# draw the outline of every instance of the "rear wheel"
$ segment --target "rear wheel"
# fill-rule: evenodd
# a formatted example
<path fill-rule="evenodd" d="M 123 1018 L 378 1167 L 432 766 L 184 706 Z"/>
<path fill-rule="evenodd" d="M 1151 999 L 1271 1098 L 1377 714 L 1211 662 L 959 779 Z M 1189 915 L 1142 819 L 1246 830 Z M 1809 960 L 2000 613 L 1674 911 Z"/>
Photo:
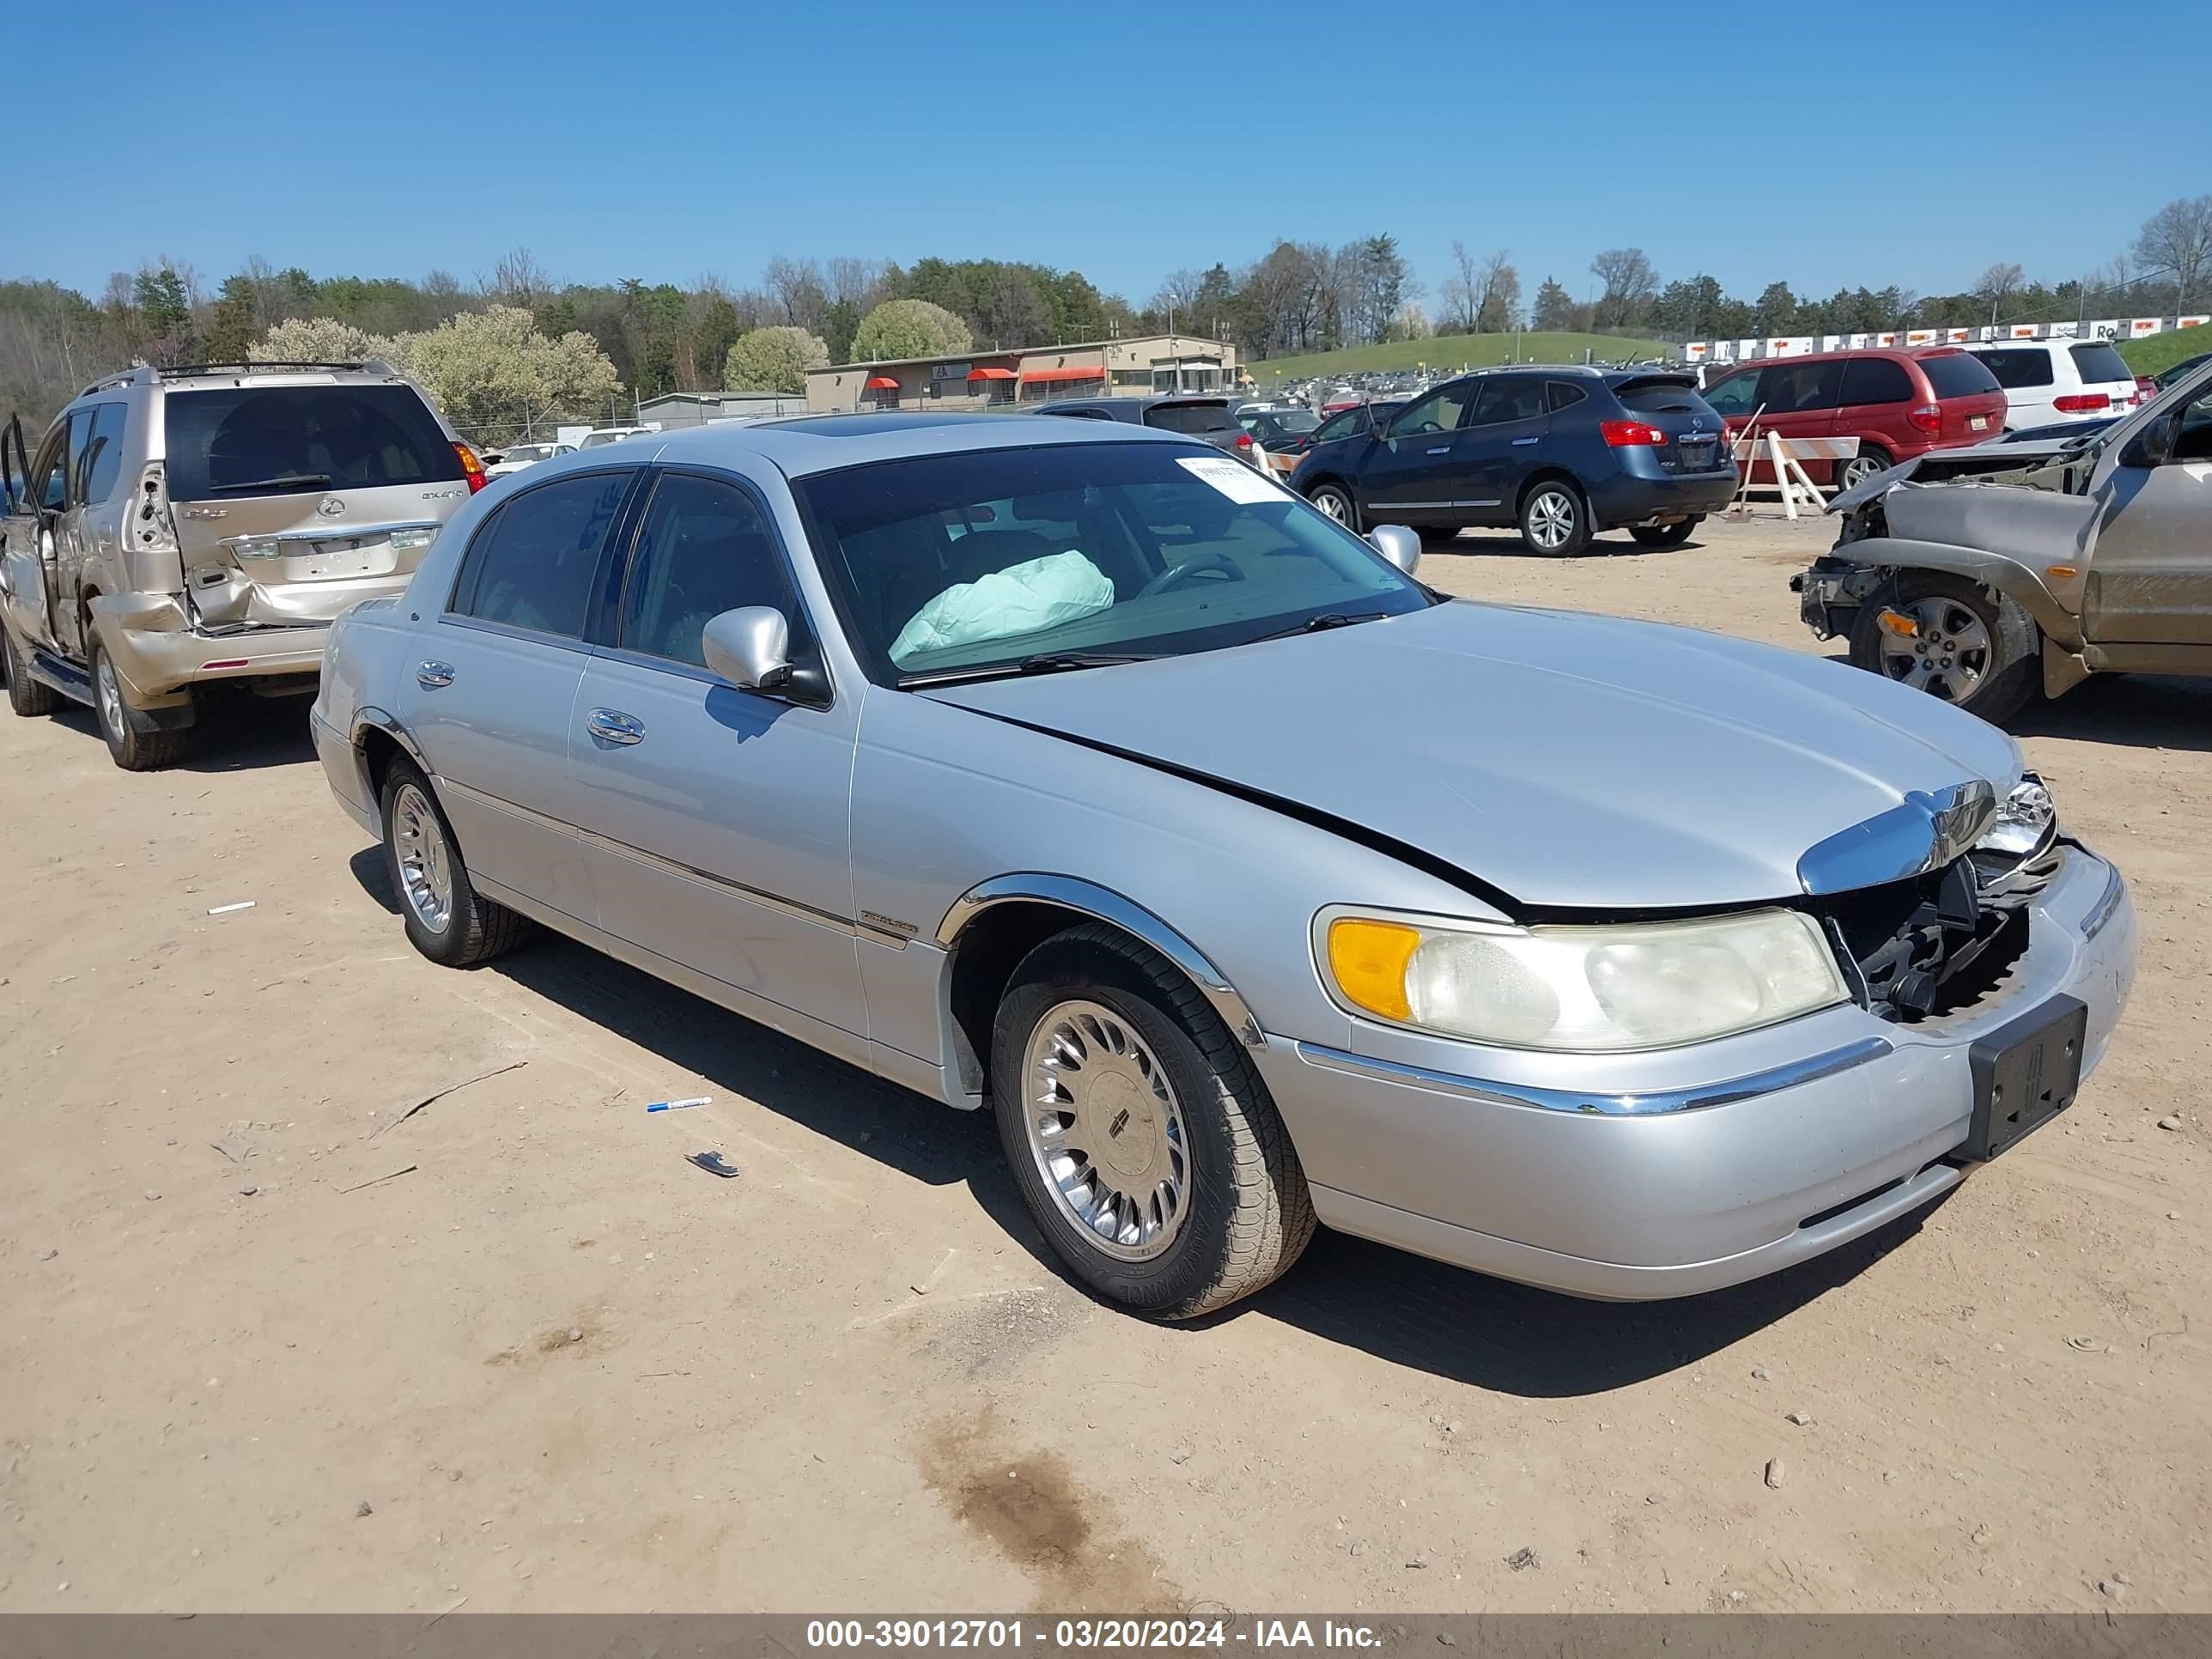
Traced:
<path fill-rule="evenodd" d="M 1310 1192 L 1283 1124 L 1245 1050 L 1187 977 L 1159 955 L 1112 928 L 1089 923 L 1047 939 L 1022 962 L 994 1021 L 992 1073 L 994 1108 L 1015 1182 L 1038 1225 L 1070 1272 L 1096 1295 L 1129 1311 L 1166 1320 L 1200 1316 L 1259 1290 L 1295 1261 L 1316 1228 Z"/>
<path fill-rule="evenodd" d="M 1690 519 L 1663 526 L 1632 526 L 1630 532 L 1633 540 L 1641 545 L 1656 548 L 1680 545 L 1687 540 L 1699 520 Z"/>
<path fill-rule="evenodd" d="M 422 955 L 442 965 L 461 968 L 488 961 L 512 948 L 527 932 L 526 918 L 477 894 L 453 833 L 423 775 L 410 761 L 394 759 L 386 778 L 382 798 L 387 877 L 400 905 L 408 939 Z"/>
<path fill-rule="evenodd" d="M 52 688 L 31 678 L 25 663 L 4 624 L 0 624 L 0 665 L 4 665 L 10 708 L 16 715 L 30 717 L 51 714 L 61 705 L 61 696 Z"/>
<path fill-rule="evenodd" d="M 1837 471 L 1837 487 L 1839 490 L 1850 489 L 1888 469 L 1894 464 L 1887 452 L 1876 447 L 1863 446 L 1859 452 L 1839 464 Z"/>
<path fill-rule="evenodd" d="M 94 707 L 97 722 L 114 763 L 125 770 L 141 771 L 158 769 L 176 763 L 189 750 L 193 733 L 189 728 L 145 728 L 135 720 L 121 693 L 120 678 L 105 647 L 95 636 L 90 650 L 89 670 L 94 693 Z"/>
<path fill-rule="evenodd" d="M 1520 534 L 1530 551 L 1547 556 L 1564 556 L 1579 553 L 1589 544 L 1592 532 L 1587 505 L 1576 486 L 1562 479 L 1547 479 L 1531 488 L 1522 502 L 1519 517 Z"/>
<path fill-rule="evenodd" d="M 1309 495 L 1310 501 L 1328 517 L 1355 531 L 1359 529 L 1358 509 L 1347 489 L 1339 484 L 1329 483 L 1316 486 Z"/>
<path fill-rule="evenodd" d="M 1986 590 L 1954 575 L 1905 570 L 1884 580 L 1859 606 L 1850 640 L 1853 664 L 1955 704 L 1995 723 L 2017 713 L 2037 690 L 2039 629 L 2024 608 L 2008 598 L 1992 599 Z"/>

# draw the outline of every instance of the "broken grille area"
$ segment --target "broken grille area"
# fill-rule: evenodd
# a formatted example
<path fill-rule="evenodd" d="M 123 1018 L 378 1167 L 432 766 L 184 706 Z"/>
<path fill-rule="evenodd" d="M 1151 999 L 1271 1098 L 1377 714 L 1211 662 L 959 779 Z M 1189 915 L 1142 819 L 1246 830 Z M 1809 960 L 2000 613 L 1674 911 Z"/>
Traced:
<path fill-rule="evenodd" d="M 2055 875 L 2064 854 L 2054 837 L 2022 857 L 1979 851 L 1960 857 L 1942 870 L 1901 881 L 1808 901 L 1828 933 L 1856 1000 L 1883 1018 L 1906 1024 L 1969 1009 L 1996 990 L 2027 948 L 2031 922 L 2028 902 Z"/>

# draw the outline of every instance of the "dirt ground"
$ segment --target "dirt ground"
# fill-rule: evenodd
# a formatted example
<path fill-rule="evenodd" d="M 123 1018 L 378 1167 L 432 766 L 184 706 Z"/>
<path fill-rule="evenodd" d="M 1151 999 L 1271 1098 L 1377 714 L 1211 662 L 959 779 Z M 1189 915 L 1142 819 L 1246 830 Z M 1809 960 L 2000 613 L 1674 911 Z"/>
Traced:
<path fill-rule="evenodd" d="M 1194 1328 L 1156 1328 L 1101 1310 L 1044 1263 L 984 1117 L 937 1109 L 554 938 L 476 974 L 436 969 L 406 947 L 374 852 L 328 798 L 296 702 L 262 706 L 178 771 L 135 777 L 112 769 L 86 716 L 0 720 L 0 1608 L 176 1610 L 1273 1608 L 1364 1610 L 2212 1609 L 2211 1160 L 2202 1098 L 2212 963 L 2212 683 L 2098 682 L 2027 720 L 2025 743 L 2075 828 L 2123 864 L 2142 915 L 2142 976 L 2110 1057 L 2073 1110 L 1919 1219 L 1789 1275 L 1687 1303 L 1616 1308 L 1531 1291 L 1325 1234 L 1291 1277 L 1249 1305 Z M 1826 539 L 1768 516 L 1657 554 L 1611 536 L 1585 559 L 1540 562 L 1488 534 L 1433 550 L 1424 574 L 1465 594 L 1681 621 L 1814 650 L 1784 583 Z M 720 1181 L 684 1161 L 711 1146 L 743 1170 Z M 648 1116 L 647 1102 L 705 1094 L 710 1107 Z"/>

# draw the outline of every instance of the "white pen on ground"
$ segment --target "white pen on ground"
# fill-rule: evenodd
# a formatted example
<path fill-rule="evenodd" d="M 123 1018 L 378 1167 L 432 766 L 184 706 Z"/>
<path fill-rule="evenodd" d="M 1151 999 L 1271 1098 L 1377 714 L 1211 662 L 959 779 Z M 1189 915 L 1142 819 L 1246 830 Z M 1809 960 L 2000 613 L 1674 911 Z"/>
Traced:
<path fill-rule="evenodd" d="M 712 1097 L 700 1097 L 649 1103 L 645 1109 L 649 1113 L 670 1111 L 707 1105 L 712 1103 Z"/>

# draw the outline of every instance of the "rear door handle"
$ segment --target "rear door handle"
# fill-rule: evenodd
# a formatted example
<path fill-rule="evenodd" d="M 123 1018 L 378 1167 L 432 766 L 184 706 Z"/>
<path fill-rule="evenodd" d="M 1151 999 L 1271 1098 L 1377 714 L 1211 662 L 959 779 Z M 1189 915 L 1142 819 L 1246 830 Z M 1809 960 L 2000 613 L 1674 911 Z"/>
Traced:
<path fill-rule="evenodd" d="M 634 717 L 620 712 L 604 708 L 592 710 L 586 721 L 586 730 L 596 738 L 607 743 L 626 746 L 639 744 L 644 736 L 643 724 Z"/>
<path fill-rule="evenodd" d="M 436 689 L 450 685 L 454 677 L 454 669 L 449 665 L 443 662 L 427 660 L 417 665 L 416 678 L 419 684 L 426 689 Z"/>
<path fill-rule="evenodd" d="M 1437 455 L 1449 453 L 1450 446 L 1447 445 L 1429 448 L 1426 453 L 1431 455 Z"/>
<path fill-rule="evenodd" d="M 1539 443 L 1540 440 L 1538 436 L 1527 436 L 1512 440 L 1511 444 L 1515 447 L 1531 446 Z"/>

